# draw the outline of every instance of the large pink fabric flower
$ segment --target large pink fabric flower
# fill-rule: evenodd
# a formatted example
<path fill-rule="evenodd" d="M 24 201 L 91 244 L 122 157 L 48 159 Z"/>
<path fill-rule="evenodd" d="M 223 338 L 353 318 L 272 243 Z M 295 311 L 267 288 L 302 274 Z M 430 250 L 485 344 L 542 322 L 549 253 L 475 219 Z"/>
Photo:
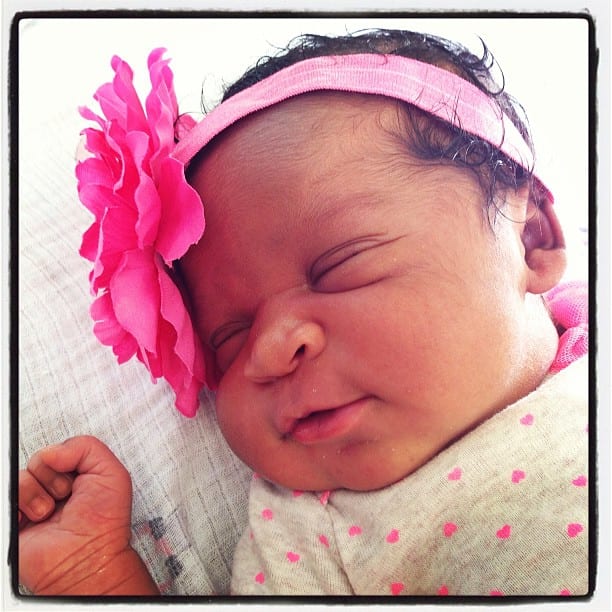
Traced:
<path fill-rule="evenodd" d="M 133 74 L 129 65 L 116 56 L 110 62 L 115 73 L 113 82 L 102 85 L 94 95 L 102 111 L 102 118 L 84 106 L 78 109 L 81 115 L 99 125 L 85 129 L 86 149 L 93 155 L 76 165 L 80 201 L 96 216 L 94 222 L 84 234 L 80 251 L 82 256 L 93 262 L 90 278 L 91 291 L 96 298 L 91 307 L 95 335 L 103 344 L 112 346 L 120 364 L 135 355 L 149 370 L 154 380 L 164 376 L 176 394 L 176 407 L 187 416 L 194 416 L 198 406 L 198 395 L 205 381 L 205 366 L 201 344 L 194 330 L 180 291 L 173 277 L 172 262 L 182 256 L 203 234 L 205 222 L 202 203 L 197 193 L 185 180 L 183 164 L 170 156 L 174 146 L 174 132 L 178 109 L 173 83 L 173 74 L 162 56 L 166 49 L 156 49 L 149 54 L 148 65 L 152 87 L 143 107 L 132 83 Z"/>

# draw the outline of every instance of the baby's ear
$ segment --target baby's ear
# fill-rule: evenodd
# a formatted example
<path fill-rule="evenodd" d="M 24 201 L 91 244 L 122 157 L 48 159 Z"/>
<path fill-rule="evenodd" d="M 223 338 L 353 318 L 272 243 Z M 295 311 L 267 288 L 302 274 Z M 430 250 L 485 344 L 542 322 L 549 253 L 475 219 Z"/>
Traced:
<path fill-rule="evenodd" d="M 529 194 L 526 212 L 527 220 L 524 226 L 521 238 L 525 249 L 525 259 L 527 266 L 527 291 L 534 294 L 541 294 L 551 289 L 560 281 L 566 266 L 565 243 L 563 233 L 552 202 L 549 198 L 544 198 L 539 205 L 534 202 L 533 197 Z"/>

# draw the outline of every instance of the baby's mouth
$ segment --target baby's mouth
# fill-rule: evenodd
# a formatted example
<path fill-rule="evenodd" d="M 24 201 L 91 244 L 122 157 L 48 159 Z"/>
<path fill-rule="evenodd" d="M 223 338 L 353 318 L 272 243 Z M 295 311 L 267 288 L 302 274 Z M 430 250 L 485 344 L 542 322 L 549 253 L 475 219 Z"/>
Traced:
<path fill-rule="evenodd" d="M 302 417 L 295 419 L 285 436 L 303 444 L 308 445 L 335 440 L 348 436 L 353 429 L 362 419 L 369 397 L 365 397 L 340 406 L 329 408 L 323 408 L 309 411 Z"/>

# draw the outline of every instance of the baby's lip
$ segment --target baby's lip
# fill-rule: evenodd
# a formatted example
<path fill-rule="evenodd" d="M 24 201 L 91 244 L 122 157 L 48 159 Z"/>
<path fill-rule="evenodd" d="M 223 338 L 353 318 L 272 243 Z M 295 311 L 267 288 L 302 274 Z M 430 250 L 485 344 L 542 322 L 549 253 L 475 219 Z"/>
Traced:
<path fill-rule="evenodd" d="M 279 419 L 277 424 L 280 431 L 283 436 L 288 435 L 295 427 L 297 423 L 308 418 L 312 415 L 322 412 L 331 411 L 337 409 L 348 402 L 333 401 L 329 403 L 316 406 L 307 404 L 279 411 L 280 412 Z"/>
<path fill-rule="evenodd" d="M 291 438 L 301 443 L 308 444 L 326 441 L 346 435 L 358 421 L 369 397 L 365 396 L 344 403 L 315 407 L 307 407 L 298 412 L 299 416 L 286 419 L 281 430 L 284 438 Z"/>

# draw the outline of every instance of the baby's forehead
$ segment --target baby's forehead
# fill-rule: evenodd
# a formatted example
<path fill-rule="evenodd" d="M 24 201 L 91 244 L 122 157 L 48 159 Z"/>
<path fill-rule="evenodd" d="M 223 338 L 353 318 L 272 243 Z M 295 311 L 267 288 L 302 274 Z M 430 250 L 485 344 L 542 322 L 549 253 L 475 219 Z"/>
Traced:
<path fill-rule="evenodd" d="M 400 185 L 410 185 L 413 192 L 436 192 L 442 184 L 446 191 L 454 189 L 463 190 L 475 183 L 472 175 L 449 164 L 428 163 L 410 152 L 401 123 L 400 102 L 383 96 L 340 92 L 318 92 L 300 95 L 241 119 L 212 142 L 200 170 L 194 174 L 192 182 L 202 197 L 210 225 L 220 226 L 225 231 L 243 221 L 228 214 L 228 206 L 241 213 L 256 208 L 259 216 L 265 216 L 264 211 L 277 198 L 285 203 L 274 211 L 275 218 L 298 218 L 297 211 L 304 212 L 325 210 L 326 215 L 337 214 L 339 210 L 349 217 L 357 211 L 372 205 L 382 205 L 389 200 L 389 191 Z"/>
<path fill-rule="evenodd" d="M 253 117 L 272 123 L 281 121 L 290 122 L 293 128 L 299 129 L 301 125 L 312 127 L 332 127 L 334 122 L 340 124 L 348 122 L 358 127 L 359 123 L 371 119 L 377 119 L 385 113 L 396 113 L 401 104 L 398 100 L 385 96 L 379 95 L 337 91 L 318 91 L 301 94 L 257 113 Z"/>
<path fill-rule="evenodd" d="M 207 147 L 208 151 L 218 153 L 224 144 L 231 143 L 240 157 L 234 158 L 234 162 L 245 162 L 255 155 L 262 154 L 273 146 L 299 157 L 299 149 L 305 151 L 311 143 L 315 147 L 330 145 L 341 139 L 357 140 L 363 138 L 388 139 L 389 135 L 406 134 L 407 126 L 400 101 L 386 96 L 336 91 L 316 91 L 302 94 L 251 114 L 237 122 L 220 135 Z"/>

